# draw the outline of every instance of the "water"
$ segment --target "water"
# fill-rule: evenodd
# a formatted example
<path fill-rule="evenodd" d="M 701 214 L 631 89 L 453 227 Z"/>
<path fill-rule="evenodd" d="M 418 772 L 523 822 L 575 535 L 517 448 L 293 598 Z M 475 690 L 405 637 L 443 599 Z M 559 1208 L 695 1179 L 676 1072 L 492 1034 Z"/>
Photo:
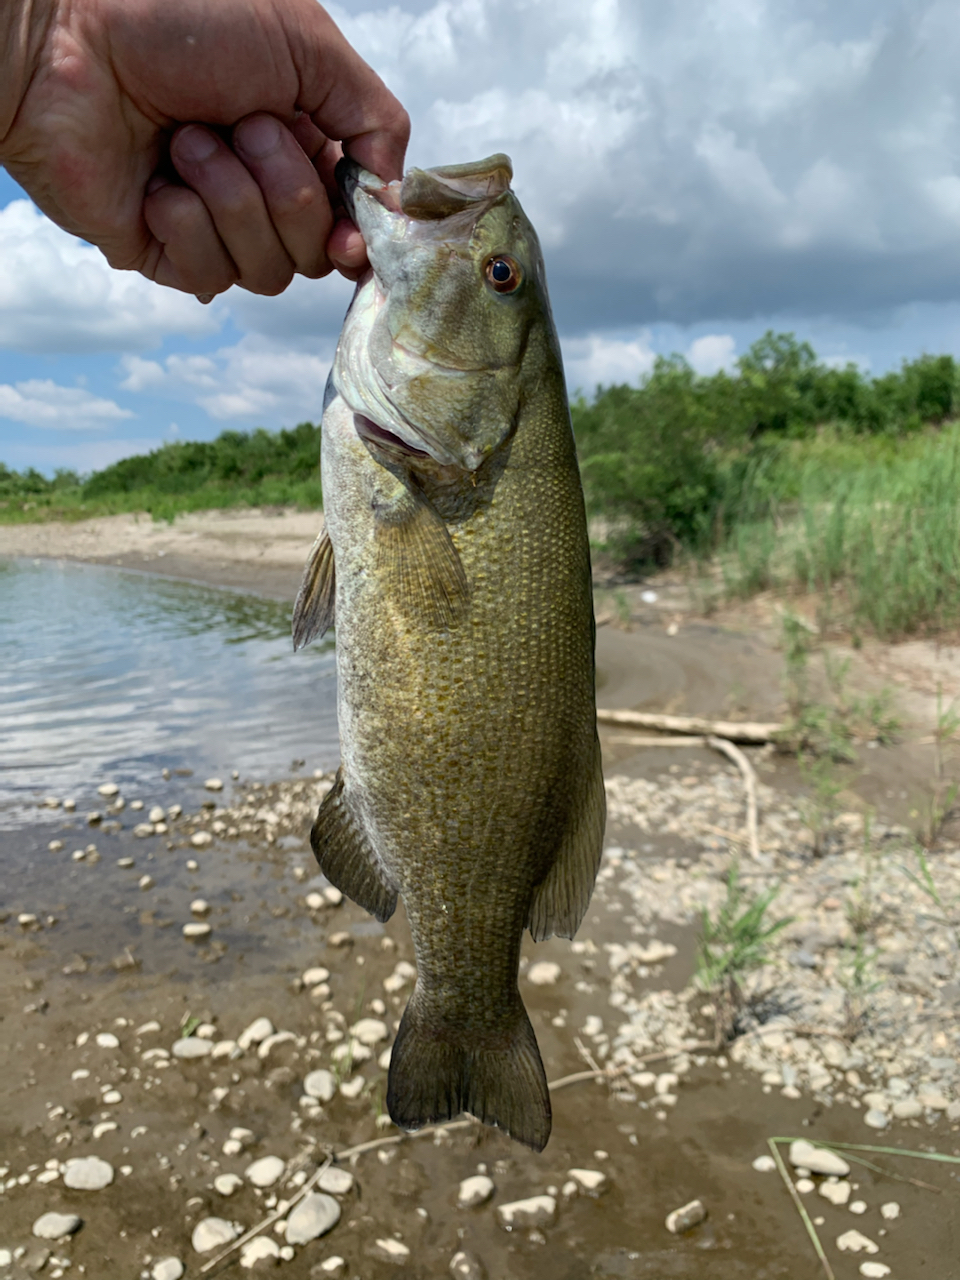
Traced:
<path fill-rule="evenodd" d="M 37 816 L 37 801 L 45 795 L 95 797 L 97 783 L 116 780 L 126 793 L 156 780 L 162 768 L 266 778 L 288 775 L 296 759 L 310 769 L 329 769 L 338 759 L 334 645 L 330 639 L 292 653 L 289 608 L 274 601 L 107 567 L 45 561 L 0 560 L 0 827 L 9 829 Z"/>

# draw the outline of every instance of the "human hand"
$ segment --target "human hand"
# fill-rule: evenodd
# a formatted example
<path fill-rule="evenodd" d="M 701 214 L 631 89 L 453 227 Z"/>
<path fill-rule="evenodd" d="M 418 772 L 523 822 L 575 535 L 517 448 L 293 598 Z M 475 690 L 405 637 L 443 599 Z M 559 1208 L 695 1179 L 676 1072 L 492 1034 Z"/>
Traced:
<path fill-rule="evenodd" d="M 0 161 L 55 223 L 98 246 L 111 264 L 208 299 L 235 284 L 259 294 L 279 294 L 297 272 L 315 279 L 335 268 L 354 278 L 367 263 L 364 242 L 350 221 L 335 221 L 333 169 L 343 147 L 365 167 L 389 180 L 400 176 L 409 127 L 404 109 L 348 43 L 316 0 L 76 0 L 0 0 Z"/>

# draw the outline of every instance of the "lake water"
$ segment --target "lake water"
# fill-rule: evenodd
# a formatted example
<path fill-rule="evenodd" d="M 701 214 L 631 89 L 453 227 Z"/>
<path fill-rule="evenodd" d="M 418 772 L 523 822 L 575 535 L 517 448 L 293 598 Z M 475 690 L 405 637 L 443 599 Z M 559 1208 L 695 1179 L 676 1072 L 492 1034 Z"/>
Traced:
<path fill-rule="evenodd" d="M 0 560 L 0 828 L 9 829 L 38 814 L 37 801 L 46 795 L 78 797 L 78 805 L 95 799 L 98 783 L 115 780 L 127 794 L 156 781 L 162 769 L 192 769 L 196 773 L 266 779 L 290 775 L 291 769 L 330 769 L 338 760 L 334 645 L 330 637 L 294 655 L 291 647 L 289 607 L 271 600 L 109 567 L 50 561 Z"/>

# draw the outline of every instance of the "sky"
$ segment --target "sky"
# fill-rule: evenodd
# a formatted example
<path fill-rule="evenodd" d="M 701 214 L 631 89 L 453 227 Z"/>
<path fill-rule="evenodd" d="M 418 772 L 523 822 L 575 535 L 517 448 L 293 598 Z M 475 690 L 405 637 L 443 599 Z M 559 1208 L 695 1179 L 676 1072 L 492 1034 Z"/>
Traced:
<path fill-rule="evenodd" d="M 926 352 L 960 354 L 960 10 L 955 3 L 879 0 L 442 0 L 405 0 L 389 5 L 352 0 L 327 6 L 347 36 L 405 104 L 412 118 L 411 165 L 462 163 L 501 150 L 513 156 L 516 192 L 541 235 L 570 391 L 643 378 L 658 354 L 681 353 L 703 374 L 731 365 L 767 328 L 794 332 L 826 359 L 879 373 Z M 0 169 L 0 461 L 12 467 L 95 469 L 170 440 L 211 438 L 225 428 L 276 428 L 319 418 L 324 383 L 352 287 L 341 279 L 296 280 L 280 298 L 258 298 L 233 288 L 210 306 L 108 267 L 98 251 L 54 227 Z"/>

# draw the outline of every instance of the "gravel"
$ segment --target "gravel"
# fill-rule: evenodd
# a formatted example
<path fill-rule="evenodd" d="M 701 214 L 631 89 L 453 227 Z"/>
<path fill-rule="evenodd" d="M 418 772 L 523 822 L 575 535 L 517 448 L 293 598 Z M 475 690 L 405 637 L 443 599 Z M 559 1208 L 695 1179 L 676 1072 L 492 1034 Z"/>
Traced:
<path fill-rule="evenodd" d="M 64 1184 L 71 1189 L 98 1191 L 107 1187 L 114 1181 L 114 1169 L 107 1161 L 95 1156 L 67 1159 L 62 1176 Z"/>
<path fill-rule="evenodd" d="M 267 1155 L 251 1163 L 244 1172 L 244 1176 L 253 1186 L 263 1189 L 273 1186 L 283 1175 L 285 1167 L 285 1163 L 280 1157 Z"/>
<path fill-rule="evenodd" d="M 82 1227 L 82 1220 L 78 1215 L 66 1213 L 46 1212 L 35 1221 L 32 1228 L 32 1232 L 35 1237 L 48 1240 L 57 1240 L 74 1234 Z"/>
<path fill-rule="evenodd" d="M 232 1222 L 216 1217 L 208 1217 L 198 1222 L 193 1231 L 191 1240 L 194 1250 L 198 1253 L 206 1253 L 233 1242 L 241 1233 L 239 1226 Z"/>
<path fill-rule="evenodd" d="M 497 1209 L 497 1216 L 500 1223 L 507 1231 L 519 1228 L 534 1228 L 551 1225 L 556 1217 L 556 1200 L 553 1196 L 544 1194 L 500 1205 Z"/>
<path fill-rule="evenodd" d="M 464 1179 L 459 1186 L 457 1202 L 459 1207 L 464 1208 L 476 1207 L 487 1202 L 494 1195 L 495 1185 L 490 1177 L 478 1174 Z"/>
<path fill-rule="evenodd" d="M 153 1266 L 150 1273 L 152 1280 L 180 1280 L 186 1270 L 183 1263 L 178 1257 L 171 1256 L 158 1260 Z"/>
<path fill-rule="evenodd" d="M 331 1230 L 340 1219 L 341 1211 L 339 1203 L 329 1195 L 311 1192 L 302 1199 L 291 1212 L 287 1220 L 286 1237 L 287 1242 L 292 1245 L 303 1244 L 318 1238 Z"/>

